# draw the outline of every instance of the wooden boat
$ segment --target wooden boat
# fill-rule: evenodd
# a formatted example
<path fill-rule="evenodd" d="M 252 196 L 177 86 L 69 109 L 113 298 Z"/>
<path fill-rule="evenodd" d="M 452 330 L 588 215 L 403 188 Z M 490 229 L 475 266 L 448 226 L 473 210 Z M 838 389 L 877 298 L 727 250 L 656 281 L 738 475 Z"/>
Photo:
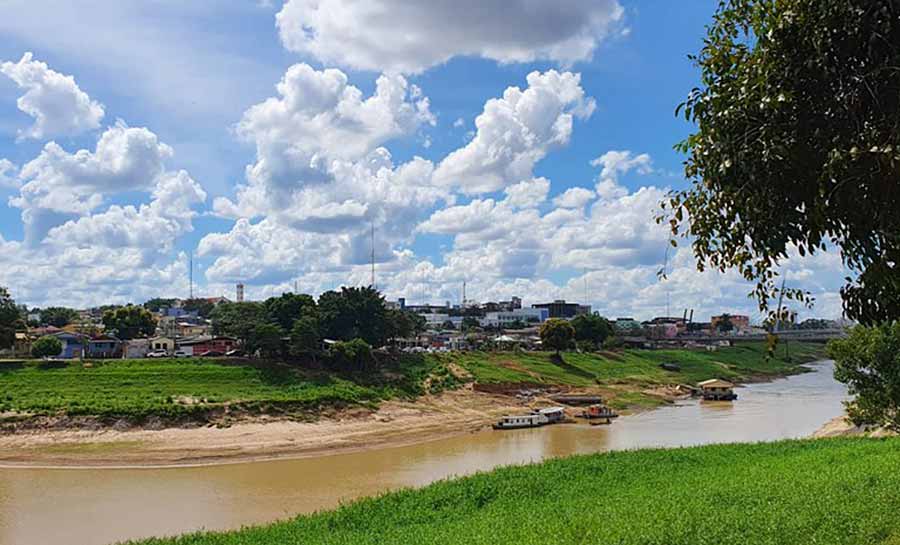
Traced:
<path fill-rule="evenodd" d="M 702 396 L 704 400 L 719 401 L 734 401 L 738 396 L 733 390 L 734 385 L 727 381 L 719 379 L 712 379 L 698 383 Z"/>
<path fill-rule="evenodd" d="M 529 428 L 542 426 L 549 423 L 547 417 L 539 413 L 524 415 L 510 415 L 504 416 L 496 423 L 492 427 L 496 430 Z"/>
<path fill-rule="evenodd" d="M 590 406 L 582 412 L 581 417 L 591 420 L 596 419 L 600 419 L 609 421 L 610 419 L 617 418 L 619 415 L 606 405 L 599 404 L 595 404 Z"/>
<path fill-rule="evenodd" d="M 557 423 L 562 422 L 566 419 L 565 411 L 563 407 L 549 407 L 551 408 L 546 408 L 535 411 L 535 414 L 543 415 L 547 419 L 548 423 Z"/>

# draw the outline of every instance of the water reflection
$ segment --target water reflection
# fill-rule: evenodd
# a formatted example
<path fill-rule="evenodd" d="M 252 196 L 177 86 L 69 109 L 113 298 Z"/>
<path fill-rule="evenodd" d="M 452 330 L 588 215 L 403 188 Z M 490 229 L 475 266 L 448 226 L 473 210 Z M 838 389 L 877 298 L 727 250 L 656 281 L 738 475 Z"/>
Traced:
<path fill-rule="evenodd" d="M 194 468 L 154 469 L 0 470 L 0 545 L 22 545 L 55 543 L 100 545 L 124 539 L 178 533 L 199 529 L 230 529 L 330 507 L 363 496 L 405 486 L 419 486 L 443 478 L 486 470 L 500 465 L 529 463 L 547 458 L 609 450 L 657 446 L 682 446 L 714 442 L 755 441 L 807 436 L 842 411 L 841 401 L 847 396 L 844 387 L 833 380 L 831 363 L 823 363 L 812 373 L 738 389 L 739 399 L 734 403 L 688 401 L 659 410 L 621 419 L 611 426 L 566 425 L 504 432 L 486 431 L 413 446 L 316 458 Z"/>

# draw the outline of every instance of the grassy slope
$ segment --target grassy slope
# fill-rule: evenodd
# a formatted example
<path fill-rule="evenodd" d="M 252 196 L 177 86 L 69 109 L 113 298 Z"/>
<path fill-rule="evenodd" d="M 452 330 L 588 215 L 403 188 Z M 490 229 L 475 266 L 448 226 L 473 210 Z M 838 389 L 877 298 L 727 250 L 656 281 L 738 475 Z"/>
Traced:
<path fill-rule="evenodd" d="M 665 351 L 630 350 L 614 357 L 572 353 L 565 354 L 565 365 L 554 364 L 547 353 L 467 353 L 444 355 L 406 356 L 377 376 L 359 377 L 306 371 L 295 366 L 243 364 L 196 360 L 113 360 L 94 362 L 87 368 L 77 362 L 48 366 L 35 362 L 20 364 L 0 364 L 0 413 L 13 410 L 19 413 L 85 415 L 139 419 L 154 415 L 168 418 L 199 417 L 225 404 L 245 410 L 269 413 L 310 411 L 324 405 L 372 404 L 394 397 L 411 397 L 423 393 L 423 383 L 427 377 L 431 392 L 454 386 L 458 381 L 448 372 L 449 363 L 458 363 L 472 373 L 478 382 L 535 382 L 576 386 L 624 386 L 617 393 L 615 406 L 652 405 L 660 400 L 639 394 L 642 387 L 683 382 L 691 383 L 714 376 L 739 379 L 754 375 L 784 375 L 795 371 L 799 362 L 808 361 L 817 347 L 792 343 L 793 365 L 777 359 L 765 361 L 761 342 L 713 352 L 677 350 Z M 657 367 L 661 361 L 675 361 L 682 365 L 682 373 L 671 373 Z"/>
<path fill-rule="evenodd" d="M 511 545 L 615 543 L 619 545 L 774 544 L 900 544 L 900 438 L 886 440 L 848 439 L 709 446 L 684 449 L 619 452 L 549 461 L 540 465 L 506 468 L 458 480 L 437 483 L 420 490 L 406 490 L 355 503 L 340 509 L 267 526 L 222 534 L 192 534 L 180 538 L 145 541 L 142 545 L 236 545 L 345 544 L 460 544 Z"/>
<path fill-rule="evenodd" d="M 140 418 L 151 416 L 177 417 L 196 416 L 227 403 L 251 411 L 270 412 L 313 409 L 321 405 L 366 404 L 393 397 L 413 396 L 422 393 L 421 382 L 430 374 L 446 374 L 439 363 L 421 358 L 409 358 L 388 370 L 387 376 L 365 379 L 312 372 L 284 365 L 259 365 L 196 360 L 112 360 L 93 362 L 87 368 L 77 362 L 48 366 L 36 362 L 14 365 L 0 365 L 0 411 L 14 411 L 36 414 L 58 414 Z"/>
<path fill-rule="evenodd" d="M 563 365 L 553 364 L 548 353 L 494 353 L 474 352 L 442 357 L 446 360 L 451 359 L 465 368 L 481 383 L 510 383 L 525 382 L 566 385 L 576 387 L 623 385 L 626 391 L 617 396 L 617 405 L 651 405 L 660 401 L 639 394 L 635 389 L 678 383 L 694 384 L 698 381 L 716 377 L 740 381 L 753 377 L 782 376 L 802 371 L 799 365 L 824 357 L 824 344 L 791 342 L 791 363 L 780 358 L 765 359 L 765 345 L 761 342 L 748 342 L 711 352 L 696 350 L 627 350 L 620 354 L 605 355 L 565 353 Z M 673 373 L 659 368 L 661 362 L 677 362 L 682 371 Z M 779 349 L 778 355 L 783 357 L 783 349 Z"/>

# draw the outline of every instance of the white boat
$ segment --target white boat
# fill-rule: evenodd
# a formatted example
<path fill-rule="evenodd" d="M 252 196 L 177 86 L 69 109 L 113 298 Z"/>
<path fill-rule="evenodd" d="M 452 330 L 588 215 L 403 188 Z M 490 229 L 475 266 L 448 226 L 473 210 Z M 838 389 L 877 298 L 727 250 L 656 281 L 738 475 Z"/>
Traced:
<path fill-rule="evenodd" d="M 561 422 L 565 420 L 565 409 L 562 407 L 551 407 L 547 408 L 539 409 L 535 414 L 540 414 L 546 417 L 549 423 L 554 423 Z"/>
<path fill-rule="evenodd" d="M 545 415 L 537 413 L 538 414 L 518 415 L 511 415 L 503 416 L 497 423 L 493 424 L 493 429 L 513 429 L 537 427 L 550 423 L 548 419 Z"/>

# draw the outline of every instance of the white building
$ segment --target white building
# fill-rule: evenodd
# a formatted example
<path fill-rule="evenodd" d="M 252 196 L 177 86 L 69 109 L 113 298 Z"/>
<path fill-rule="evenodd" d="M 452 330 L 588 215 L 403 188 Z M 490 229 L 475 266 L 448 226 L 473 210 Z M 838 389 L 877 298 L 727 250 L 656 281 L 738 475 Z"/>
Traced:
<path fill-rule="evenodd" d="M 480 324 L 484 327 L 506 327 L 517 322 L 528 324 L 542 323 L 548 319 L 549 311 L 544 308 L 521 308 L 515 310 L 495 312 L 489 312 L 480 320 Z"/>
<path fill-rule="evenodd" d="M 453 324 L 454 328 L 458 329 L 461 325 L 464 317 L 458 316 L 451 316 L 445 313 L 424 313 L 420 314 L 426 321 L 426 327 L 429 329 L 441 329 L 445 323 L 449 321 Z"/>

